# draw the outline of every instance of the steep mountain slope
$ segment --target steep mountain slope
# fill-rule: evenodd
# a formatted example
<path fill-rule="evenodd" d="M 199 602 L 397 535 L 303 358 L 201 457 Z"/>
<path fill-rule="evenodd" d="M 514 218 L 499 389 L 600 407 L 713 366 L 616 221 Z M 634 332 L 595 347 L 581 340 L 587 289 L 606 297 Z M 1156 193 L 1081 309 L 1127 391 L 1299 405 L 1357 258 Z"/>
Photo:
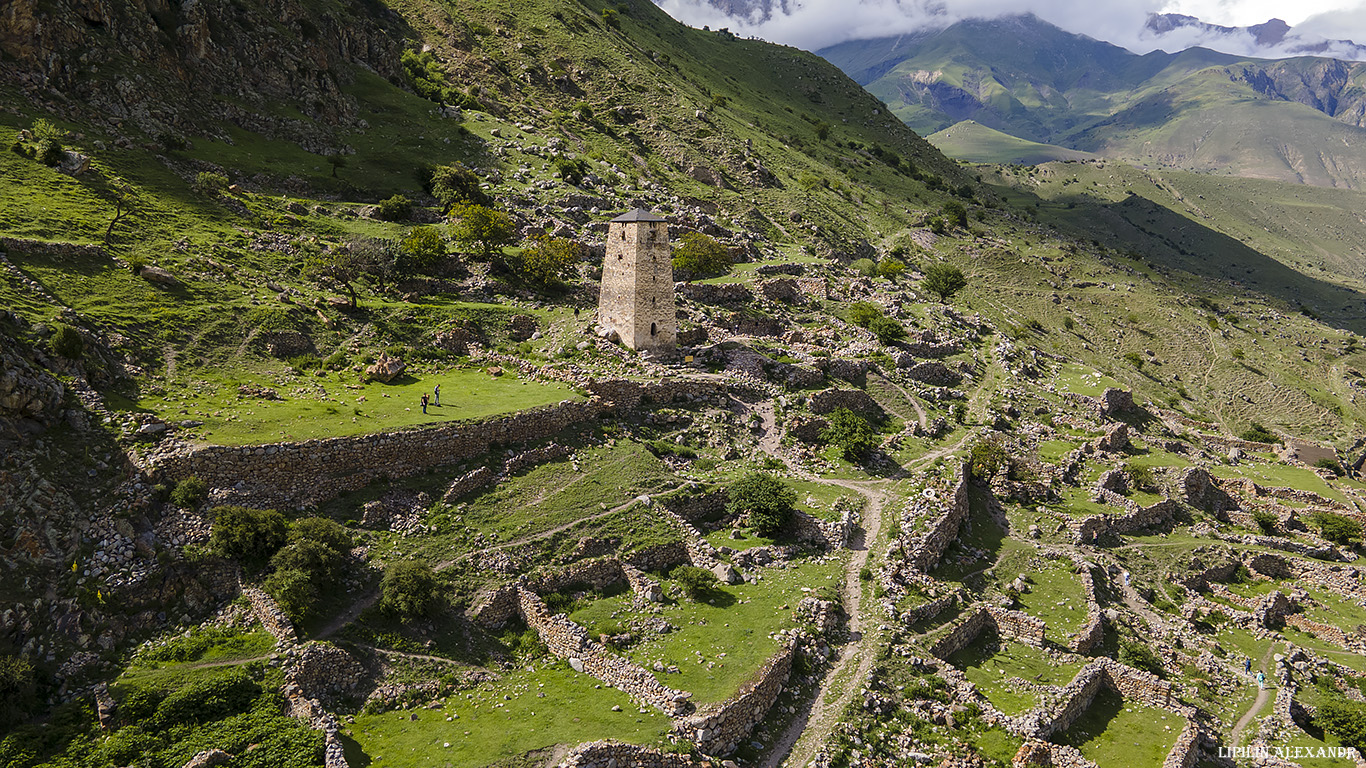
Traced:
<path fill-rule="evenodd" d="M 1139 56 L 1112 45 L 1064 32 L 1031 16 L 988 21 L 966 21 L 944 30 L 901 38 L 844 43 L 821 52 L 886 102 L 908 125 L 926 134 L 966 119 L 1027 139 L 1129 160 L 1197 170 L 1219 169 L 1237 174 L 1328 186 L 1361 187 L 1366 139 L 1366 65 L 1326 59 L 1254 60 L 1199 49 Z"/>

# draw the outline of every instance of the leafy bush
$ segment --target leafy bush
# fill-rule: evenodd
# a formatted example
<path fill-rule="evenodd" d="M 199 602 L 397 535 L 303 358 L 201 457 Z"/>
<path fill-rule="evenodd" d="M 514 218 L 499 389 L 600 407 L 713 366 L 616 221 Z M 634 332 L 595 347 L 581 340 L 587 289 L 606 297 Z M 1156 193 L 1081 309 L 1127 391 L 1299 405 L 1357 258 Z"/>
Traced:
<path fill-rule="evenodd" d="M 1126 642 L 1121 647 L 1118 655 L 1119 661 L 1137 669 L 1149 672 L 1160 677 L 1166 677 L 1166 671 L 1160 659 L 1149 645 L 1139 642 Z"/>
<path fill-rule="evenodd" d="M 1146 361 L 1145 360 L 1142 355 L 1136 352 L 1128 352 L 1123 355 L 1124 359 L 1137 370 L 1141 371 Z"/>
<path fill-rule="evenodd" d="M 448 210 L 453 206 L 460 204 L 488 205 L 492 202 L 488 195 L 482 190 L 480 177 L 469 169 L 454 164 L 433 168 L 425 185 L 433 196 Z"/>
<path fill-rule="evenodd" d="M 1339 696 L 1328 697 L 1319 707 L 1314 718 L 1316 724 L 1335 736 L 1346 746 L 1366 750 L 1366 705 L 1349 701 Z"/>
<path fill-rule="evenodd" d="M 821 439 L 826 443 L 838 446 L 846 460 L 856 462 L 865 459 L 877 445 L 876 435 L 871 424 L 863 417 L 846 408 L 837 408 L 828 415 L 829 426 L 821 433 Z"/>
<path fill-rule="evenodd" d="M 208 484 L 196 476 L 190 476 L 179 481 L 170 494 L 170 501 L 177 506 L 186 509 L 194 508 L 206 498 L 208 493 Z"/>
<path fill-rule="evenodd" d="M 1279 438 L 1259 422 L 1253 422 L 1248 429 L 1243 431 L 1240 435 L 1241 439 L 1252 442 L 1271 443 L 1280 443 Z"/>
<path fill-rule="evenodd" d="M 217 554 L 255 564 L 263 563 L 284 545 L 287 539 L 288 525 L 284 516 L 276 510 L 264 510 L 233 506 L 219 506 L 210 511 L 214 518 L 208 547 Z"/>
<path fill-rule="evenodd" d="M 305 541 L 317 542 L 340 553 L 347 553 L 354 544 L 351 534 L 346 528 L 332 520 L 316 517 L 308 517 L 295 521 L 288 532 L 288 542 L 293 543 Z"/>
<path fill-rule="evenodd" d="M 687 279 L 718 276 L 730 271 L 732 264 L 732 258 L 729 250 L 715 239 L 703 233 L 689 232 L 682 236 L 672 252 L 672 267 Z"/>
<path fill-rule="evenodd" d="M 1131 462 L 1126 465 L 1125 469 L 1133 486 L 1140 490 L 1152 490 L 1156 485 L 1156 481 L 1155 474 L 1152 467 Z"/>
<path fill-rule="evenodd" d="M 588 163 L 582 159 L 560 156 L 555 158 L 552 164 L 557 174 L 566 182 L 575 186 L 579 185 L 590 170 Z"/>
<path fill-rule="evenodd" d="M 956 201 L 949 201 L 942 207 L 942 212 L 946 220 L 951 224 L 963 228 L 967 228 L 969 224 L 966 209 L 962 204 Z"/>
<path fill-rule="evenodd" d="M 1251 517 L 1258 527 L 1261 533 L 1265 535 L 1277 535 L 1278 532 L 1277 527 L 1278 519 L 1275 514 L 1266 510 L 1254 510 Z"/>
<path fill-rule="evenodd" d="M 60 165 L 64 157 L 64 148 L 60 142 L 50 139 L 43 139 L 38 141 L 36 152 L 36 159 L 43 164 L 52 167 Z"/>
<path fill-rule="evenodd" d="M 888 316 L 880 316 L 869 324 L 868 328 L 878 339 L 883 345 L 890 345 L 907 336 L 907 331 L 901 322 Z"/>
<path fill-rule="evenodd" d="M 399 249 L 401 268 L 409 271 L 430 272 L 440 267 L 446 259 L 446 245 L 437 229 L 431 226 L 420 226 L 411 230 L 400 243 Z"/>
<path fill-rule="evenodd" d="M 988 437 L 982 439 L 975 443 L 969 453 L 970 471 L 973 478 L 981 482 L 989 482 L 1007 462 L 1008 455 L 1005 447 L 1000 440 Z"/>
<path fill-rule="evenodd" d="M 861 301 L 850 304 L 849 315 L 850 322 L 864 328 L 868 328 L 877 319 L 884 316 L 883 311 L 879 306 L 870 302 Z"/>
<path fill-rule="evenodd" d="M 51 350 L 56 354 L 67 359 L 80 359 L 83 355 L 85 347 L 84 339 L 76 329 L 67 325 L 57 325 L 49 342 Z"/>
<path fill-rule="evenodd" d="M 54 123 L 44 118 L 39 118 L 34 121 L 31 128 L 31 132 L 34 138 L 39 141 L 43 140 L 62 141 L 66 139 L 66 131 L 62 130 Z"/>
<path fill-rule="evenodd" d="M 302 572 L 316 585 L 325 585 L 340 574 L 345 556 L 339 551 L 320 542 L 308 539 L 302 539 L 288 544 L 277 551 L 271 558 L 271 566 L 276 572 L 289 570 Z"/>
<path fill-rule="evenodd" d="M 1074 329 L 1076 324 L 1074 319 L 1070 316 L 1066 316 L 1063 321 L 1063 325 L 1066 330 L 1070 331 Z"/>
<path fill-rule="evenodd" d="M 533 237 L 531 245 L 522 250 L 519 261 L 519 272 L 523 278 L 531 282 L 546 285 L 557 283 L 563 279 L 574 274 L 574 268 L 581 259 L 584 246 L 573 240 L 540 234 Z"/>
<path fill-rule="evenodd" d="M 263 589 L 273 597 L 281 610 L 285 612 L 293 622 L 298 623 L 309 618 L 320 593 L 309 573 L 291 568 L 281 568 L 274 571 L 262 584 Z"/>
<path fill-rule="evenodd" d="M 1338 476 L 1341 476 L 1346 473 L 1342 466 L 1336 459 L 1328 457 L 1323 457 L 1314 462 L 1314 467 L 1328 470 Z"/>
<path fill-rule="evenodd" d="M 709 594 L 717 589 L 719 581 L 713 573 L 705 569 L 689 565 L 682 565 L 677 567 L 670 573 L 670 577 L 679 583 L 687 596 L 695 600 L 703 599 Z"/>
<path fill-rule="evenodd" d="M 503 246 L 512 242 L 515 235 L 515 226 L 508 214 L 486 206 L 475 204 L 458 204 L 452 207 L 452 215 L 458 219 L 452 227 L 452 235 L 456 241 L 468 250 L 479 252 L 487 258 L 492 258 Z"/>
<path fill-rule="evenodd" d="M 6 654 L 0 656 L 0 729 L 4 729 L 22 720 L 36 701 L 37 688 L 34 669 L 31 663 L 23 656 Z"/>
<path fill-rule="evenodd" d="M 1320 512 L 1310 516 L 1310 521 L 1319 528 L 1322 536 L 1330 542 L 1343 545 L 1350 545 L 1360 541 L 1362 537 L 1362 524 L 1355 519 L 1331 512 Z"/>
<path fill-rule="evenodd" d="M 774 475 L 752 471 L 730 486 L 728 490 L 727 513 L 747 516 L 750 525 L 759 535 L 771 536 L 781 531 L 787 526 L 797 499 L 796 491 L 789 487 Z"/>
<path fill-rule="evenodd" d="M 158 706 L 152 722 L 156 727 L 163 728 L 181 724 L 194 725 L 201 724 L 248 710 L 254 698 L 262 692 L 260 686 L 241 670 L 234 670 L 225 674 L 194 682 L 168 695 Z"/>
<path fill-rule="evenodd" d="M 413 618 L 433 615 L 442 606 L 438 596 L 442 585 L 428 563 L 417 561 L 403 561 L 386 567 L 382 583 L 382 596 L 380 604 L 383 609 L 400 617 Z"/>
<path fill-rule="evenodd" d="M 907 268 L 905 262 L 899 259 L 890 257 L 883 260 L 876 265 L 876 274 L 893 282 L 905 272 Z"/>
<path fill-rule="evenodd" d="M 412 201 L 404 195 L 396 194 L 380 202 L 377 206 L 377 216 L 384 221 L 399 221 L 406 220 L 410 217 L 412 210 Z"/>
<path fill-rule="evenodd" d="M 207 194 L 217 194 L 227 189 L 230 184 L 229 178 L 225 174 L 209 171 L 199 172 L 191 187 L 196 191 Z"/>
<path fill-rule="evenodd" d="M 926 290 L 939 296 L 941 303 L 945 302 L 967 285 L 966 277 L 960 269 L 951 265 L 940 263 L 934 263 L 925 268 L 923 286 Z"/>

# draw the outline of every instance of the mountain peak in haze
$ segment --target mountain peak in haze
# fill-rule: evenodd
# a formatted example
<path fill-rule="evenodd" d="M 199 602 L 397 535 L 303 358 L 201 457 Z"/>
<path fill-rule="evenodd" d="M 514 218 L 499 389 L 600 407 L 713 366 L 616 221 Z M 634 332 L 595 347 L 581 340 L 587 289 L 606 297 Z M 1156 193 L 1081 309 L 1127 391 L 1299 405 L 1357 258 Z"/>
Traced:
<path fill-rule="evenodd" d="M 1292 27 L 1282 19 L 1273 18 L 1264 23 L 1245 27 L 1233 27 L 1211 24 L 1189 15 L 1166 13 L 1150 15 L 1144 29 L 1159 44 L 1177 40 L 1181 49 L 1197 45 L 1222 50 L 1234 49 L 1242 53 L 1270 58 L 1281 58 L 1289 56 L 1309 55 L 1356 60 L 1366 60 L 1366 47 L 1349 40 L 1329 40 L 1295 34 Z"/>

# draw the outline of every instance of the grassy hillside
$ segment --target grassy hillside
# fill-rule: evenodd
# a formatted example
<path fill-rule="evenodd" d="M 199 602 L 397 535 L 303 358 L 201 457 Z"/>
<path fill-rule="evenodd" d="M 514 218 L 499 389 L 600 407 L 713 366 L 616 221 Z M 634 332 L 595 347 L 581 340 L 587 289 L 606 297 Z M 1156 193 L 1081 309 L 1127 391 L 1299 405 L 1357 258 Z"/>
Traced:
<path fill-rule="evenodd" d="M 1052 161 L 1093 159 L 1095 155 L 1057 146 L 1028 141 L 984 126 L 971 120 L 967 120 L 930 135 L 925 138 L 946 155 L 964 161 L 978 163 L 995 163 L 1011 165 L 1036 165 Z"/>

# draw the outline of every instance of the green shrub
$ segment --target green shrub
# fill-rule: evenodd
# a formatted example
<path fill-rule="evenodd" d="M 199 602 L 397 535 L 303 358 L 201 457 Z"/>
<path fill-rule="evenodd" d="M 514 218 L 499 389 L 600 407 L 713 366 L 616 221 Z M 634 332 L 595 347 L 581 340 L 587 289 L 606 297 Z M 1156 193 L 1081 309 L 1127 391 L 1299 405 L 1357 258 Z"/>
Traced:
<path fill-rule="evenodd" d="M 1254 421 L 1248 429 L 1243 431 L 1240 435 L 1241 439 L 1252 442 L 1271 443 L 1280 443 L 1279 438 L 1260 423 Z"/>
<path fill-rule="evenodd" d="M 178 507 L 189 509 L 196 507 L 208 496 L 208 484 L 196 476 L 190 476 L 179 481 L 170 494 L 170 501 Z"/>
<path fill-rule="evenodd" d="M 1156 653 L 1149 645 L 1139 642 L 1126 642 L 1121 647 L 1118 655 L 1119 661 L 1130 666 L 1161 677 L 1166 677 L 1166 670 Z"/>
<path fill-rule="evenodd" d="M 319 597 L 319 589 L 307 572 L 291 568 L 281 568 L 273 572 L 262 584 L 263 589 L 273 597 L 280 608 L 296 624 L 309 618 Z"/>
<path fill-rule="evenodd" d="M 719 581 L 713 573 L 705 569 L 689 565 L 682 565 L 677 567 L 670 573 L 670 577 L 679 583 L 687 596 L 695 600 L 703 599 L 718 588 Z"/>
<path fill-rule="evenodd" d="M 829 425 L 821 434 L 822 441 L 840 448 L 845 459 L 852 462 L 863 461 L 877 445 L 876 434 L 871 424 L 863 417 L 846 408 L 837 408 L 827 416 Z"/>
<path fill-rule="evenodd" d="M 881 315 L 869 324 L 868 328 L 878 339 L 883 345 L 890 345 L 907 336 L 907 331 L 901 322 L 893 318 Z"/>
<path fill-rule="evenodd" d="M 333 520 L 317 517 L 308 517 L 295 521 L 288 532 L 288 542 L 293 543 L 308 541 L 316 542 L 344 554 L 350 551 L 354 544 L 351 534 L 346 528 Z"/>
<path fill-rule="evenodd" d="M 0 656 L 0 731 L 23 720 L 36 702 L 37 687 L 34 668 L 27 658 L 17 655 L 5 654 Z"/>
<path fill-rule="evenodd" d="M 230 187 L 230 179 L 225 174 L 209 171 L 199 172 L 191 187 L 196 191 L 207 194 L 218 194 Z"/>
<path fill-rule="evenodd" d="M 883 310 L 876 304 L 864 301 L 859 301 L 850 305 L 849 312 L 849 318 L 851 323 L 864 328 L 869 328 L 874 321 L 884 316 Z"/>
<path fill-rule="evenodd" d="M 50 139 L 43 139 L 38 142 L 35 156 L 38 161 L 47 166 L 54 167 L 62 163 L 64 156 L 64 149 L 60 142 Z"/>
<path fill-rule="evenodd" d="M 715 239 L 703 233 L 690 232 L 684 234 L 672 250 L 672 267 L 687 279 L 692 279 L 717 276 L 728 273 L 732 266 L 733 260 L 729 250 Z"/>
<path fill-rule="evenodd" d="M 1156 487 L 1156 478 L 1152 467 L 1131 462 L 1126 465 L 1125 469 L 1133 486 L 1140 490 L 1150 490 Z"/>
<path fill-rule="evenodd" d="M 1145 360 L 1142 355 L 1136 352 L 1128 352 L 1123 355 L 1124 360 L 1126 361 L 1136 369 L 1140 371 L 1142 370 L 1146 361 Z"/>
<path fill-rule="evenodd" d="M 406 220 L 410 217 L 412 210 L 412 201 L 402 194 L 397 194 L 380 202 L 377 206 L 377 216 L 384 221 L 399 221 Z"/>
<path fill-rule="evenodd" d="M 49 342 L 51 350 L 56 354 L 65 358 L 74 360 L 82 358 L 85 348 L 84 339 L 76 329 L 67 325 L 57 325 Z"/>
<path fill-rule="evenodd" d="M 461 204 L 489 205 L 492 201 L 481 187 L 482 181 L 479 176 L 469 169 L 454 164 L 433 168 L 423 186 L 448 210 L 454 205 Z"/>
<path fill-rule="evenodd" d="M 905 272 L 907 268 L 905 262 L 899 259 L 889 257 L 879 262 L 876 266 L 876 274 L 893 282 Z"/>
<path fill-rule="evenodd" d="M 1066 316 L 1063 321 L 1063 325 L 1066 330 L 1071 331 L 1074 329 L 1076 324 L 1074 319 L 1070 316 Z"/>
<path fill-rule="evenodd" d="M 1341 464 L 1336 459 L 1328 457 L 1323 457 L 1314 462 L 1314 467 L 1328 470 L 1338 476 L 1342 476 L 1345 472 Z"/>
<path fill-rule="evenodd" d="M 419 226 L 410 230 L 400 243 L 399 250 L 400 269 L 411 272 L 431 272 L 437 270 L 446 261 L 446 244 L 437 229 L 431 226 Z"/>
<path fill-rule="evenodd" d="M 1277 527 L 1278 518 L 1275 514 L 1265 510 L 1254 510 L 1251 517 L 1263 535 L 1277 535 L 1278 532 Z"/>
<path fill-rule="evenodd" d="M 589 173 L 590 167 L 586 161 L 577 158 L 573 159 L 562 156 L 555 158 L 552 164 L 557 174 L 567 183 L 576 186 L 582 182 L 585 176 Z"/>
<path fill-rule="evenodd" d="M 956 201 L 949 201 L 943 206 L 942 211 L 945 218 L 950 224 L 963 228 L 967 228 L 969 224 L 966 209 L 962 204 Z"/>
<path fill-rule="evenodd" d="M 999 439 L 988 437 L 980 440 L 974 444 L 969 454 L 970 472 L 972 477 L 980 482 L 989 482 L 1007 462 L 1008 455 L 1005 447 Z"/>
<path fill-rule="evenodd" d="M 523 249 L 518 262 L 518 272 L 525 279 L 533 283 L 544 285 L 555 284 L 574 274 L 574 269 L 582 258 L 583 246 L 574 240 L 542 235 L 533 236 L 531 245 Z"/>
<path fill-rule="evenodd" d="M 261 693 L 261 687 L 241 670 L 234 670 L 224 674 L 194 682 L 168 695 L 158 706 L 151 723 L 160 729 L 176 725 L 198 725 L 248 710 L 254 698 Z"/>
<path fill-rule="evenodd" d="M 1330 542 L 1343 545 L 1350 545 L 1360 541 L 1362 537 L 1362 524 L 1355 519 L 1331 512 L 1319 512 L 1309 517 L 1310 521 L 1319 528 L 1322 536 Z"/>
<path fill-rule="evenodd" d="M 945 302 L 967 285 L 966 277 L 962 271 L 956 267 L 942 263 L 934 263 L 925 268 L 924 273 L 923 287 L 928 291 L 939 296 L 941 303 Z"/>
<path fill-rule="evenodd" d="M 233 506 L 219 506 L 210 511 L 214 519 L 211 531 L 209 543 L 210 550 L 223 557 L 235 558 L 247 563 L 262 564 L 286 543 L 289 526 L 284 516 L 276 510 L 264 510 Z"/>
<path fill-rule="evenodd" d="M 1315 723 L 1338 738 L 1346 746 L 1366 751 L 1366 705 L 1349 701 L 1339 696 L 1328 698 L 1321 703 L 1315 715 Z"/>
<path fill-rule="evenodd" d="M 728 488 L 727 512 L 731 514 L 747 516 L 750 526 L 761 536 L 771 536 L 780 532 L 787 526 L 797 499 L 796 491 L 789 487 L 775 476 L 758 472 L 750 472 Z"/>
<path fill-rule="evenodd" d="M 442 602 L 439 598 L 441 583 L 429 564 L 419 561 L 402 561 L 386 567 L 382 583 L 382 597 L 380 602 L 381 608 L 400 617 L 414 618 L 434 615 L 440 608 Z"/>
<path fill-rule="evenodd" d="M 485 258 L 491 258 L 500 252 L 503 246 L 513 242 L 516 232 L 514 223 L 508 214 L 486 206 L 475 204 L 455 204 L 451 212 L 456 221 L 451 228 L 452 237 L 467 250 L 480 252 Z"/>
<path fill-rule="evenodd" d="M 344 555 L 339 551 L 320 542 L 308 539 L 303 539 L 289 543 L 277 551 L 271 558 L 271 567 L 277 572 L 290 570 L 304 573 L 316 585 L 323 585 L 340 575 L 344 561 Z"/>

